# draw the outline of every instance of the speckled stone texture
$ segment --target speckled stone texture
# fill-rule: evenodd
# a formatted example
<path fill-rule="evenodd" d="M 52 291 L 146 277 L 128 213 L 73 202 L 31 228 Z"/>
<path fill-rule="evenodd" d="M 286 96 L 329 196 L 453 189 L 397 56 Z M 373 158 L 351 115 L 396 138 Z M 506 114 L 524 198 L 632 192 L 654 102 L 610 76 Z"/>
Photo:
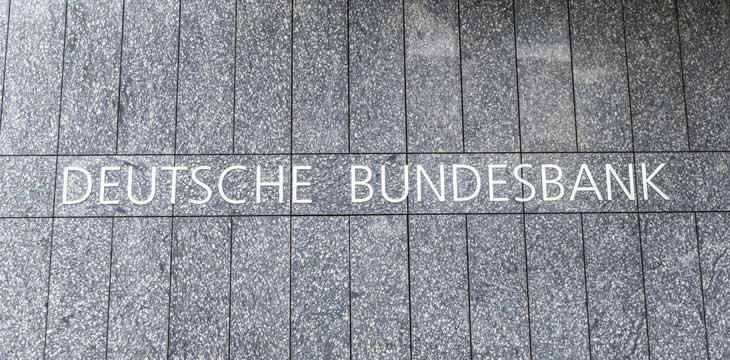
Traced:
<path fill-rule="evenodd" d="M 0 157 L 0 206 L 0 216 L 11 216 L 15 217 L 26 216 L 48 216 L 52 214 L 53 192 L 53 182 L 52 175 L 54 164 L 54 158 L 48 157 Z"/>
<path fill-rule="evenodd" d="M 10 1 L 9 0 L 0 1 L 0 63 L 5 69 L 5 62 L 7 39 L 8 32 Z M 5 72 L 0 77 L 0 81 L 4 82 Z M 0 94 L 0 103 L 2 100 L 4 94 Z"/>
<path fill-rule="evenodd" d="M 705 305 L 710 359 L 720 359 L 730 357 L 730 344 L 727 340 L 730 336 L 730 259 L 727 255 L 730 251 L 730 214 L 724 213 L 714 214 L 696 214 L 697 225 L 699 230 L 698 235 L 700 247 L 700 254 Z"/>

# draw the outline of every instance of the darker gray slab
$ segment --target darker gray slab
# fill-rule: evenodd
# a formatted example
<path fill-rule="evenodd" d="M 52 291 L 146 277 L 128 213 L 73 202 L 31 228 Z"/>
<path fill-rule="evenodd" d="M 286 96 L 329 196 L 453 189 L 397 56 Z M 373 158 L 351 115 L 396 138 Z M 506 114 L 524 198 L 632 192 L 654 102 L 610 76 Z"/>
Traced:
<path fill-rule="evenodd" d="M 469 215 L 467 225 L 469 249 L 469 264 L 471 303 L 471 323 L 473 335 L 473 359 L 530 359 L 527 285 L 522 215 Z"/>
<path fill-rule="evenodd" d="M 101 358 L 105 356 L 106 345 L 112 226 L 112 219 L 87 218 L 83 219 L 56 219 L 54 228 L 46 339 L 46 357 L 52 359 L 85 358 Z"/>
<path fill-rule="evenodd" d="M 0 329 L 0 357 L 5 359 L 36 358 L 43 357 L 42 348 L 44 340 L 47 286 L 51 236 L 51 219 L 0 219 L 0 271 L 3 275 L 3 285 L 0 289 L 0 315 L 2 322 Z"/>
<path fill-rule="evenodd" d="M 270 0 L 263 2 L 256 2 L 248 0 L 237 0 L 237 42 L 236 85 L 235 153 L 286 153 L 290 151 L 291 129 L 290 121 L 291 49 L 291 1 L 283 0 Z"/>
<path fill-rule="evenodd" d="M 695 232 L 695 224 L 692 214 L 673 213 L 673 214 L 640 214 L 644 262 L 644 273 L 646 285 L 648 321 L 650 330 L 649 337 L 652 355 L 656 358 L 706 358 L 705 328 L 703 321 L 703 310 L 697 240 Z"/>
<path fill-rule="evenodd" d="M 682 80 L 674 5 L 674 1 L 670 0 L 653 1 L 627 0 L 624 4 L 627 48 L 634 133 L 634 145 L 636 150 L 669 151 L 688 149 L 686 122 L 682 89 Z"/>
<path fill-rule="evenodd" d="M 125 1 L 123 43 L 122 48 L 120 106 L 118 130 L 118 153 L 145 154 L 174 152 L 175 109 L 177 78 L 178 22 L 179 2 L 171 0 L 157 1 Z"/>
<path fill-rule="evenodd" d="M 687 113 L 689 124 L 689 137 L 692 150 L 730 150 L 730 78 L 730 8 L 725 0 L 700 1 L 677 1 L 686 89 Z"/>
<path fill-rule="evenodd" d="M 173 358 L 224 358 L 228 355 L 230 296 L 229 290 L 230 278 L 230 250 L 231 220 L 227 218 L 174 218 L 171 282 L 172 290 L 170 313 L 169 355 Z"/>
<path fill-rule="evenodd" d="M 459 59 L 460 55 L 458 11 L 458 1 L 410 0 L 405 2 L 406 76 L 408 150 L 414 152 L 436 152 L 459 151 L 463 149 L 462 137 L 461 94 Z"/>
<path fill-rule="evenodd" d="M 410 254 L 411 305 L 413 358 L 418 359 L 446 358 L 451 359 L 469 359 L 471 351 L 469 319 L 467 268 L 467 246 L 465 230 L 465 216 L 461 215 L 433 216 L 410 216 L 410 227 L 409 232 Z"/>
<path fill-rule="evenodd" d="M 244 217 L 233 219 L 233 243 L 231 271 L 232 277 L 231 320 L 231 358 L 253 359 L 262 359 L 287 358 L 289 354 L 290 284 L 290 259 L 289 252 L 290 238 L 289 219 L 285 217 Z"/>
<path fill-rule="evenodd" d="M 11 216 L 15 217 L 30 216 L 52 216 L 53 190 L 53 173 L 55 165 L 55 157 L 13 157 L 0 157 L 0 204 L 0 216 Z"/>
<path fill-rule="evenodd" d="M 352 359 L 410 359 L 410 331 L 408 273 L 408 246 L 406 216 L 363 216 L 350 218 L 351 225 L 350 233 L 352 304 Z"/>
<path fill-rule="evenodd" d="M 348 152 L 348 68 L 347 45 L 348 23 L 347 2 L 343 0 L 316 0 L 307 2 L 295 1 L 293 12 L 294 21 L 293 42 L 293 112 L 292 116 L 293 124 L 292 150 L 297 153 Z"/>
<path fill-rule="evenodd" d="M 569 37 L 567 2 L 542 0 L 516 0 L 515 5 L 517 44 L 518 81 L 520 98 L 520 116 L 522 140 L 522 151 L 576 151 L 575 119 L 573 108 L 573 97 L 571 63 L 571 51 Z"/>
<path fill-rule="evenodd" d="M 9 14 L 10 4 L 10 0 L 4 0 L 0 2 L 0 63 L 5 70 L 6 47 L 7 43 Z M 5 75 L 3 70 L 3 75 L 0 75 L 0 79 L 4 84 L 4 79 Z M 2 101 L 3 95 L 4 94 L 0 93 L 0 104 Z M 0 126 L 2 121 L 0 116 Z"/>
<path fill-rule="evenodd" d="M 462 61 L 465 143 L 465 151 L 518 151 L 520 147 L 519 121 L 518 114 L 515 54 L 513 4 L 512 0 L 489 1 L 468 0 L 460 2 L 461 16 L 461 51 Z"/>
<path fill-rule="evenodd" d="M 182 3 L 180 38 L 178 107 L 176 153 L 229 153 L 233 151 L 234 87 L 234 42 L 236 21 L 235 17 L 236 7 L 234 1 L 193 0 Z"/>
<path fill-rule="evenodd" d="M 726 340 L 730 338 L 730 329 L 727 325 L 730 321 L 730 259 L 727 255 L 730 251 L 730 213 L 706 213 L 696 215 L 700 248 L 700 255 L 705 305 L 710 357 L 712 359 L 721 359 L 730 357 L 730 343 Z"/>
<path fill-rule="evenodd" d="M 59 144 L 59 154 L 115 154 L 117 127 L 118 97 L 123 1 L 119 0 L 110 1 L 98 0 L 87 1 L 69 0 L 67 6 L 67 28 L 64 58 L 63 91 L 61 110 Z"/>
<path fill-rule="evenodd" d="M 296 217 L 292 220 L 291 247 L 291 274 L 292 278 L 291 299 L 291 359 L 334 359 L 347 358 L 350 354 L 349 284 L 348 280 L 348 219 L 344 217 Z"/>
<path fill-rule="evenodd" d="M 122 218 L 115 219 L 111 271 L 111 279 L 108 328 L 108 347 L 107 354 L 109 358 L 162 358 L 167 356 L 171 230 L 171 218 Z"/>
<path fill-rule="evenodd" d="M 591 340 L 592 359 L 649 359 L 644 294 L 642 274 L 642 263 L 637 214 L 583 214 L 585 254 Z"/>
<path fill-rule="evenodd" d="M 350 82 L 350 118 L 351 152 L 405 152 L 406 132 L 405 108 L 403 20 L 402 3 L 384 0 L 370 1 L 359 0 L 349 2 L 350 36 L 349 40 L 350 62 L 349 70 Z"/>
<path fill-rule="evenodd" d="M 630 151 L 632 147 L 632 133 L 629 104 L 622 10 L 622 0 L 593 1 L 585 0 L 570 1 L 572 38 L 573 66 L 575 85 L 575 105 L 578 134 L 578 146 L 580 151 Z"/>
<path fill-rule="evenodd" d="M 586 301 L 584 263 L 580 219 L 579 214 L 561 215 L 526 215 L 525 221 L 527 246 L 531 323 L 532 355 L 542 359 L 589 358 L 589 339 Z"/>
<path fill-rule="evenodd" d="M 2 119 L 0 125 L 0 154 L 55 154 L 57 140 L 64 34 L 65 0 L 33 0 L 13 2 L 10 10 L 7 53 L 5 59 L 5 71 Z"/>

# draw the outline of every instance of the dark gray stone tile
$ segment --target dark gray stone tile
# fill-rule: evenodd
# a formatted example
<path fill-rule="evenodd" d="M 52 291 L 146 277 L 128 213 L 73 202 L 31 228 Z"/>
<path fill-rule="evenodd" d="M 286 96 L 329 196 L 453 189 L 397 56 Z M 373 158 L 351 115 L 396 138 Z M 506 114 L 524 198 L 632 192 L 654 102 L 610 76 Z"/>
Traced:
<path fill-rule="evenodd" d="M 350 218 L 351 225 L 350 234 L 351 267 L 352 345 L 352 359 L 410 359 L 408 265 L 407 221 L 405 216 L 363 216 Z"/>
<path fill-rule="evenodd" d="M 517 0 L 515 4 L 515 10 L 517 38 L 517 57 L 519 80 L 521 133 L 523 142 L 522 151 L 576 151 L 575 118 L 573 108 L 573 97 L 571 65 L 571 53 L 569 37 L 568 12 L 566 2 L 542 0 Z"/>
<path fill-rule="evenodd" d="M 55 165 L 55 158 L 51 157 L 0 157 L 0 216 L 52 216 L 53 190 L 53 173 Z"/>
<path fill-rule="evenodd" d="M 651 352 L 654 358 L 678 359 L 691 358 L 706 358 L 705 330 L 703 320 L 703 311 L 698 253 L 698 247 L 692 214 L 673 213 L 675 214 L 640 214 L 641 234 L 643 242 L 644 270 L 647 299 L 647 311 L 650 332 L 649 336 Z"/>
<path fill-rule="evenodd" d="M 532 352 L 535 358 L 546 359 L 589 359 L 589 340 L 584 275 L 583 248 L 582 244 L 580 218 L 579 214 L 561 215 L 526 215 L 525 221 L 527 246 L 531 323 Z"/>
<path fill-rule="evenodd" d="M 406 139 L 405 103 L 403 37 L 403 3 L 385 0 L 367 1 L 360 0 L 349 2 L 350 12 L 349 16 L 350 26 L 350 63 L 349 68 L 350 74 L 351 148 L 352 152 L 404 152 Z"/>
<path fill-rule="evenodd" d="M 64 36 L 64 20 L 65 0 L 31 0 L 13 2 L 10 10 L 7 51 L 5 68 L 3 110 L 0 126 L 0 154 L 44 154 L 55 153 L 57 140 L 59 105 L 61 89 L 61 76 Z"/>
<path fill-rule="evenodd" d="M 174 153 L 175 112 L 177 64 L 178 26 L 179 2 L 172 0 L 155 1 L 151 0 L 125 2 L 125 12 L 121 68 L 121 87 L 119 103 L 118 146 L 119 153 L 145 154 L 156 153 Z"/>
<path fill-rule="evenodd" d="M 244 217 L 233 219 L 232 289 L 231 310 L 231 358 L 254 359 L 262 359 L 287 358 L 289 354 L 290 284 L 290 264 L 289 249 L 290 241 L 289 217 Z"/>
<path fill-rule="evenodd" d="M 306 152 L 348 152 L 348 112 L 347 103 L 348 99 L 347 72 L 347 1 L 314 0 L 305 2 L 301 1 L 294 2 L 293 67 L 293 139 L 293 151 L 299 153 Z"/>
<path fill-rule="evenodd" d="M 119 73 L 122 26 L 122 0 L 111 1 L 97 0 L 88 1 L 68 0 L 63 86 L 59 142 L 59 154 L 114 154 L 116 145 Z"/>
<path fill-rule="evenodd" d="M 522 215 L 469 215 L 467 221 L 471 302 L 471 319 L 474 359 L 530 359 L 526 266 Z"/>
<path fill-rule="evenodd" d="M 710 359 L 721 359 L 730 357 L 730 325 L 730 275 L 730 259 L 728 255 L 730 251 L 730 213 L 706 213 L 696 215 L 700 248 L 700 254 L 704 296 L 706 313 L 706 323 L 708 334 Z"/>
<path fill-rule="evenodd" d="M 586 0 L 571 1 L 573 67 L 575 83 L 575 106 L 578 137 L 578 148 L 582 151 L 630 151 L 632 147 L 632 133 L 629 104 L 626 61 L 621 0 L 592 1 Z"/>
<path fill-rule="evenodd" d="M 591 340 L 592 359 L 648 359 L 649 353 L 647 335 L 644 290 L 642 279 L 642 264 L 637 214 L 589 214 L 583 215 L 585 254 Z"/>
<path fill-rule="evenodd" d="M 167 356 L 171 228 L 171 218 L 121 218 L 115 219 L 112 258 L 107 354 L 109 358 L 163 358 Z"/>
<path fill-rule="evenodd" d="M 509 0 L 491 1 L 466 0 L 461 2 L 461 30 L 464 120 L 465 151 L 518 151 L 520 148 L 514 39 L 513 2 Z"/>
<path fill-rule="evenodd" d="M 459 62 L 460 53 L 459 40 L 458 5 L 456 0 L 443 1 L 429 0 L 410 0 L 405 3 L 405 16 L 407 108 L 407 118 L 408 150 L 416 152 L 432 152 L 461 151 L 463 147 L 462 140 L 462 128 Z"/>
<path fill-rule="evenodd" d="M 688 150 L 686 122 L 682 89 L 682 77 L 673 0 L 650 1 L 628 0 L 624 2 L 630 86 L 634 133 L 634 145 L 636 150 Z"/>
<path fill-rule="evenodd" d="M 0 289 L 0 312 L 3 321 L 0 327 L 0 357 L 5 359 L 38 358 L 43 357 L 42 348 L 44 340 L 48 271 L 51 236 L 51 219 L 0 219 L 0 271 L 3 285 Z"/>
<path fill-rule="evenodd" d="M 172 294 L 170 314 L 169 354 L 171 358 L 224 358 L 228 355 L 230 296 L 229 290 L 230 278 L 230 250 L 231 220 L 227 218 L 175 218 L 172 260 Z"/>
<path fill-rule="evenodd" d="M 56 177 L 55 216 L 136 216 L 140 215 L 149 216 L 159 216 L 170 215 L 172 210 L 171 199 L 171 178 L 170 171 L 162 171 L 162 167 L 173 165 L 173 156 L 81 156 L 79 157 L 59 157 Z M 91 175 L 92 183 L 92 191 L 86 200 L 78 204 L 63 204 L 65 168 L 76 167 L 84 169 Z M 71 202 L 81 199 L 85 192 L 87 184 L 85 175 L 77 171 L 70 171 L 67 182 L 66 191 L 67 200 Z M 107 171 L 105 176 L 108 183 L 117 183 L 118 186 L 105 188 L 104 197 L 106 201 L 117 201 L 119 204 L 100 204 L 101 167 L 115 167 L 120 170 Z M 130 168 L 133 174 L 132 188 L 134 198 L 138 201 L 144 201 L 151 196 L 153 179 L 155 179 L 155 197 L 146 205 L 136 205 L 129 198 L 128 192 L 129 186 L 129 174 Z M 153 178 L 153 167 L 158 174 Z"/>
<path fill-rule="evenodd" d="M 291 359 L 340 359 L 349 357 L 350 328 L 349 313 L 348 258 L 348 219 L 344 217 L 296 217 L 292 220 L 292 255 L 291 264 L 292 280 L 291 297 L 292 301 L 291 338 Z"/>
<path fill-rule="evenodd" d="M 719 0 L 705 1 L 690 1 L 682 0 L 677 2 L 679 14 L 680 36 L 682 48 L 689 129 L 689 136 L 692 150 L 730 150 L 730 110 L 730 8 L 726 1 Z"/>
<path fill-rule="evenodd" d="M 229 153 L 233 151 L 234 71 L 234 56 L 235 18 L 236 7 L 234 1 L 195 0 L 182 3 L 181 18 L 180 41 L 178 109 L 176 148 L 177 153 Z"/>
<path fill-rule="evenodd" d="M 85 218 L 85 219 L 55 219 L 48 311 L 46 342 L 46 357 L 52 359 L 104 358 L 105 354 L 108 306 L 112 219 Z"/>
<path fill-rule="evenodd" d="M 238 33 L 237 37 L 236 92 L 235 153 L 285 153 L 290 151 L 291 131 L 290 119 L 291 43 L 291 2 L 286 0 L 269 0 L 264 2 L 249 0 L 238 0 L 237 21 Z"/>
<path fill-rule="evenodd" d="M 412 335 L 412 350 L 414 359 L 446 358 L 451 359 L 470 359 L 469 311 L 468 302 L 467 256 L 465 226 L 465 215 L 436 216 L 410 216 L 410 263 Z"/>

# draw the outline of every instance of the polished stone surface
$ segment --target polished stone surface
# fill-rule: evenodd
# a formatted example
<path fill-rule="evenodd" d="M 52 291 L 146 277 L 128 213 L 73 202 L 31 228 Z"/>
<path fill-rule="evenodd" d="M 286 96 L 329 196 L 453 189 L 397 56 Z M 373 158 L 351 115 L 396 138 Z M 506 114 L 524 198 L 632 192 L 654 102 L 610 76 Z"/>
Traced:
<path fill-rule="evenodd" d="M 54 159 L 50 157 L 0 157 L 0 179 L 2 183 L 0 190 L 0 216 L 10 216 L 14 217 L 27 216 L 49 216 L 53 214 L 53 177 L 49 172 L 53 173 Z"/>
<path fill-rule="evenodd" d="M 697 235 L 700 247 L 700 255 L 702 275 L 702 284 L 705 303 L 708 341 L 710 358 L 717 359 L 730 357 L 730 343 L 726 342 L 730 335 L 730 259 L 727 255 L 730 251 L 730 216 L 724 212 L 723 214 L 696 214 L 696 220 L 699 231 Z"/>

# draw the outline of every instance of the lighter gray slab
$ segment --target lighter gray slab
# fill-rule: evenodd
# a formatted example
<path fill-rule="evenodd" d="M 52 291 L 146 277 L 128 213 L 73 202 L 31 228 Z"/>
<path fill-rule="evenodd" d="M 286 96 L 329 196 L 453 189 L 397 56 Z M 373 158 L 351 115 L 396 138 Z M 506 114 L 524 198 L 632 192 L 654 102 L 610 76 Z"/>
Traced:
<path fill-rule="evenodd" d="M 231 358 L 242 359 L 274 359 L 287 358 L 289 354 L 290 284 L 290 259 L 289 252 L 290 238 L 289 219 L 285 217 L 242 217 L 233 220 L 233 234 L 231 314 Z"/>
<path fill-rule="evenodd" d="M 470 340 L 467 269 L 467 255 L 465 227 L 465 215 L 425 216 L 410 216 L 410 250 L 411 308 L 412 324 L 412 353 L 414 359 L 446 358 L 451 359 L 469 359 L 471 350 Z"/>
<path fill-rule="evenodd" d="M 0 272 L 3 286 L 0 291 L 0 357 L 7 359 L 39 358 L 43 356 L 42 347 L 44 339 L 48 275 L 51 235 L 51 219 L 0 219 Z"/>
<path fill-rule="evenodd" d="M 292 316 L 291 321 L 291 359 L 338 359 L 347 358 L 350 354 L 350 338 L 348 264 L 348 219 L 344 217 L 294 217 L 292 221 L 291 244 L 292 248 L 291 261 L 292 282 L 291 295 Z"/>
<path fill-rule="evenodd" d="M 407 221 L 405 216 L 364 216 L 351 218 L 351 254 L 352 352 L 352 359 L 410 359 L 410 323 L 409 310 Z"/>
<path fill-rule="evenodd" d="M 9 0 L 0 1 L 0 65 L 2 65 L 3 73 L 0 77 L 0 82 L 4 83 L 5 71 L 6 58 L 8 29 L 10 2 Z M 0 92 L 0 104 L 4 94 Z M 0 116 L 0 126 L 2 121 Z"/>
<path fill-rule="evenodd" d="M 52 216 L 53 190 L 53 171 L 55 164 L 55 158 L 51 157 L 0 157 L 0 216 Z"/>
<path fill-rule="evenodd" d="M 123 218 L 115 219 L 112 257 L 107 357 L 120 359 L 137 358 L 163 358 L 167 355 L 171 231 L 171 218 Z"/>
<path fill-rule="evenodd" d="M 112 219 L 86 218 L 84 219 L 56 219 L 54 229 L 46 339 L 46 357 L 52 359 L 76 359 L 103 358 L 105 354 L 109 291 Z"/>
<path fill-rule="evenodd" d="M 730 313 L 730 259 L 728 255 L 730 251 L 730 214 L 724 213 L 711 214 L 696 214 L 698 233 L 705 305 L 710 357 L 712 359 L 722 359 L 730 357 Z"/>
<path fill-rule="evenodd" d="M 526 266 L 522 215 L 469 215 L 467 225 L 469 248 L 469 264 L 472 326 L 474 359 L 530 359 Z"/>
<path fill-rule="evenodd" d="M 61 87 L 65 16 L 65 0 L 29 0 L 27 1 L 16 1 L 11 4 L 9 21 L 8 44 L 5 69 L 2 122 L 0 126 L 0 154 L 52 154 L 56 151 Z"/>

